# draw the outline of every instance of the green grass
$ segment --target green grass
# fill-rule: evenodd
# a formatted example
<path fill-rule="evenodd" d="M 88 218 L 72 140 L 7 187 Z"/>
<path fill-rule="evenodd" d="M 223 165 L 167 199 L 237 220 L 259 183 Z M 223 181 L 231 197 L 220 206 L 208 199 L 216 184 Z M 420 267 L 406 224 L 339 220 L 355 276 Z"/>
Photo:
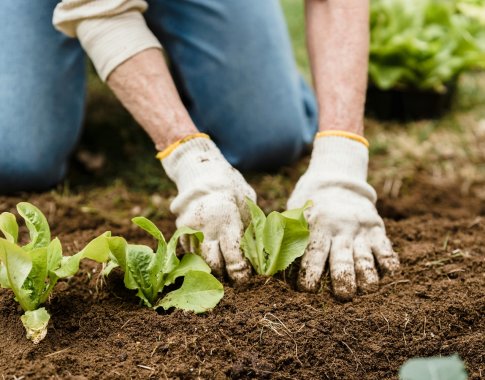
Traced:
<path fill-rule="evenodd" d="M 310 77 L 310 71 L 306 46 L 305 29 L 304 4 L 304 0 L 281 0 L 284 12 L 287 20 L 288 28 L 291 38 L 296 61 L 299 69 L 308 80 Z"/>

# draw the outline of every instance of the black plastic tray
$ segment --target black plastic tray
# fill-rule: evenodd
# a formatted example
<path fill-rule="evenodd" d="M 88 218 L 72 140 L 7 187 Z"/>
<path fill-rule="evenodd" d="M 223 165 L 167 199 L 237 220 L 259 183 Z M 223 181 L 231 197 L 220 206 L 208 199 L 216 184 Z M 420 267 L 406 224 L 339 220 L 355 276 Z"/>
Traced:
<path fill-rule="evenodd" d="M 452 81 L 447 87 L 447 91 L 443 93 L 439 93 L 431 91 L 427 91 L 408 89 L 404 90 L 398 89 L 382 90 L 370 84 L 367 90 L 367 97 L 365 109 L 367 115 L 382 120 L 408 121 L 426 119 L 436 119 L 441 117 L 448 112 L 451 108 L 456 91 L 456 81 Z"/>

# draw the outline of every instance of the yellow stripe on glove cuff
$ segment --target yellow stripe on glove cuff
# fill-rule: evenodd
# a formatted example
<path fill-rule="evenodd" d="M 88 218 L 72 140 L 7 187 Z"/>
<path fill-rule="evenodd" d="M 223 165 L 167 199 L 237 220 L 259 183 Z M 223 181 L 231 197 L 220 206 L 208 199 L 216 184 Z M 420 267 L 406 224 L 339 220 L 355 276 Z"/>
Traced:
<path fill-rule="evenodd" d="M 362 136 L 350 132 L 339 130 L 328 130 L 326 131 L 318 132 L 315 137 L 315 138 L 319 138 L 332 136 L 337 137 L 342 137 L 350 139 L 361 143 L 367 147 L 368 148 L 369 147 L 369 143 L 367 139 Z"/>
<path fill-rule="evenodd" d="M 171 154 L 177 147 L 190 140 L 197 138 L 203 138 L 210 139 L 209 135 L 208 135 L 204 133 L 196 133 L 187 136 L 173 143 L 166 148 L 162 151 L 158 152 L 156 156 L 157 159 L 162 160 Z"/>

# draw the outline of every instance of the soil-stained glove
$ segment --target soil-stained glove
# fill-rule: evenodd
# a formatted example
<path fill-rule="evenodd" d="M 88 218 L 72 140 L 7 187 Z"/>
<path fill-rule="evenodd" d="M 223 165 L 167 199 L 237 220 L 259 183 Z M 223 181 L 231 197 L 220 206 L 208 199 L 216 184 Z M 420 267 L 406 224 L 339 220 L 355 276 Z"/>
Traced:
<path fill-rule="evenodd" d="M 377 289 L 379 279 L 375 259 L 383 272 L 396 270 L 399 265 L 398 257 L 386 235 L 385 226 L 375 207 L 376 192 L 367 182 L 368 152 L 368 141 L 359 136 L 339 131 L 319 132 L 315 141 L 309 168 L 296 185 L 295 189 L 288 202 L 288 209 L 302 207 L 308 199 L 313 201 L 313 206 L 306 211 L 310 229 L 310 242 L 302 259 L 298 282 L 299 287 L 303 290 L 317 291 L 328 258 L 331 279 L 334 292 L 337 297 L 343 299 L 351 299 L 357 291 L 368 292 Z"/>
<path fill-rule="evenodd" d="M 251 270 L 240 249 L 240 242 L 244 232 L 244 228 L 249 222 L 249 212 L 245 200 L 246 196 L 256 201 L 256 195 L 254 191 L 247 183 L 241 174 L 228 163 L 214 143 L 205 134 L 197 134 L 184 139 L 168 148 L 158 155 L 167 174 L 175 183 L 178 189 L 178 194 L 171 205 L 171 210 L 177 217 L 176 223 L 178 227 L 187 226 L 202 231 L 205 237 L 200 249 L 200 253 L 215 273 L 219 275 L 223 273 L 224 265 L 230 278 L 239 284 L 249 278 Z"/>

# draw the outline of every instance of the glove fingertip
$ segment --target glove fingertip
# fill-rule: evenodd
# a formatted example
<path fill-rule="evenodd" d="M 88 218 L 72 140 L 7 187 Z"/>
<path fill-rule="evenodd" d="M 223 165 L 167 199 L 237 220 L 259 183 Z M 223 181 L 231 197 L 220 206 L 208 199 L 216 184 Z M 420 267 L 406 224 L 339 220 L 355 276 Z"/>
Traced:
<path fill-rule="evenodd" d="M 395 253 L 394 256 L 388 257 L 390 258 L 385 259 L 380 262 L 381 269 L 387 274 L 391 274 L 391 275 L 395 272 L 400 268 L 400 264 L 399 259 Z"/>
<path fill-rule="evenodd" d="M 349 301 L 353 298 L 356 293 L 357 289 L 355 276 L 354 276 L 349 273 L 342 273 L 332 279 L 333 288 L 333 292 L 336 298 L 342 301 Z"/>
<path fill-rule="evenodd" d="M 333 291 L 334 294 L 337 299 L 344 302 L 351 301 L 356 293 L 356 288 L 354 285 L 353 287 L 345 285 L 345 286 L 334 284 Z"/>
<path fill-rule="evenodd" d="M 238 269 L 230 268 L 226 268 L 229 276 L 232 281 L 237 285 L 242 285 L 246 284 L 249 280 L 251 276 L 251 271 L 247 263 L 244 263 L 244 266 Z"/>
<path fill-rule="evenodd" d="M 223 277 L 224 274 L 222 266 L 218 263 L 211 263 L 207 262 L 207 263 L 211 269 L 211 274 L 215 276 L 220 278 Z"/>
<path fill-rule="evenodd" d="M 300 270 L 297 282 L 297 286 L 299 290 L 312 293 L 316 293 L 319 289 L 320 277 L 318 274 L 313 271 L 310 271 L 303 267 Z"/>
<path fill-rule="evenodd" d="M 384 231 L 383 235 L 376 239 L 372 245 L 372 250 L 376 258 L 380 268 L 383 273 L 392 273 L 396 271 L 400 266 L 398 254 L 394 251 L 392 245 L 391 241 L 387 238 Z"/>
<path fill-rule="evenodd" d="M 361 294 L 368 294 L 375 293 L 379 288 L 379 283 L 377 278 L 377 281 L 372 280 L 370 281 L 362 281 L 358 283 L 358 292 Z"/>
<path fill-rule="evenodd" d="M 217 241 L 208 240 L 201 243 L 201 251 L 200 253 L 205 262 L 208 264 L 211 269 L 212 274 L 219 277 L 223 276 L 224 271 L 223 270 L 223 262 L 221 254 L 219 249 L 219 245 Z"/>

